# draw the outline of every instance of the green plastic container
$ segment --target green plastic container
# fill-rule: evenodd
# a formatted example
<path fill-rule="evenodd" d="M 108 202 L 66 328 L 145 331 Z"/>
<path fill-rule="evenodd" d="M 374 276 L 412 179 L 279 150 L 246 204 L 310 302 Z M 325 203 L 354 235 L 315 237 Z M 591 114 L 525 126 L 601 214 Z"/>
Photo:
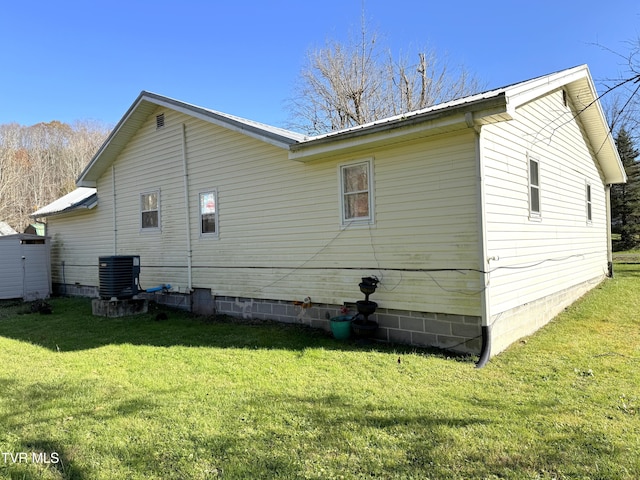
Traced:
<path fill-rule="evenodd" d="M 351 330 L 351 324 L 352 316 L 342 315 L 330 319 L 330 324 L 331 330 L 335 338 L 339 340 L 345 340 L 350 338 Z"/>

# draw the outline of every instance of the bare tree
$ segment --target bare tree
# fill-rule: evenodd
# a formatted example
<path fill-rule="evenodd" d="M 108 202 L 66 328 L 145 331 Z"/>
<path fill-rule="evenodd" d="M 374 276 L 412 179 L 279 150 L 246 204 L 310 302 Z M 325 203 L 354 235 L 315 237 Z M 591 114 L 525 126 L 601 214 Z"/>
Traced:
<path fill-rule="evenodd" d="M 42 123 L 27 127 L 16 124 L 0 125 L 0 220 L 7 222 L 16 230 L 22 230 L 29 222 L 29 216 L 32 212 L 69 192 L 75 188 L 75 179 L 108 135 L 108 127 L 97 123 L 78 122 L 72 126 L 58 121 Z"/>
<path fill-rule="evenodd" d="M 22 133 L 21 128 L 17 123 L 0 125 L 0 221 L 4 221 L 12 225 L 16 225 L 15 211 L 13 200 L 15 197 L 16 188 L 21 188 L 17 183 L 20 176 L 20 166 L 23 161 L 25 153 L 21 147 L 22 143 L 21 138 Z"/>
<path fill-rule="evenodd" d="M 435 104 L 478 92 L 484 85 L 463 67 L 454 69 L 445 61 L 439 61 L 435 51 L 428 49 L 418 52 L 413 63 L 408 55 L 400 55 L 396 60 L 391 53 L 380 46 L 376 35 L 368 35 L 363 26 L 360 38 L 345 45 L 335 41 L 329 41 L 324 47 L 308 52 L 305 65 L 302 69 L 292 98 L 288 101 L 291 119 L 289 127 L 310 134 L 319 134 L 363 124 L 391 116 L 425 108 Z"/>
<path fill-rule="evenodd" d="M 615 55 L 620 61 L 621 72 L 618 77 L 602 79 L 598 82 L 602 85 L 603 92 L 600 96 L 611 131 L 615 134 L 623 127 L 629 137 L 640 140 L 640 36 L 634 41 L 626 42 L 629 48 L 627 53 L 620 53 L 599 45 L 599 47 Z"/>

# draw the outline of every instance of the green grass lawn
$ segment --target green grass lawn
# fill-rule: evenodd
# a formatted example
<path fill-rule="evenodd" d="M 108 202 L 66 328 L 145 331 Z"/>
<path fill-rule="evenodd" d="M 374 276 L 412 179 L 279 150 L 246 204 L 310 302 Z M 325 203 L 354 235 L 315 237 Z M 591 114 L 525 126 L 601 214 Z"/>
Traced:
<path fill-rule="evenodd" d="M 0 477 L 20 479 L 239 479 L 254 478 L 311 479 L 353 478 L 412 479 L 638 479 L 640 472 L 640 265 L 616 265 L 616 277 L 604 283 L 538 333 L 491 360 L 482 370 L 474 368 L 473 359 L 451 358 L 426 352 L 337 342 L 324 333 L 300 327 L 209 321 L 170 311 L 168 320 L 156 321 L 154 314 L 124 319 L 93 318 L 88 300 L 55 298 L 52 315 L 26 314 L 24 306 L 4 304 L 0 309 Z"/>

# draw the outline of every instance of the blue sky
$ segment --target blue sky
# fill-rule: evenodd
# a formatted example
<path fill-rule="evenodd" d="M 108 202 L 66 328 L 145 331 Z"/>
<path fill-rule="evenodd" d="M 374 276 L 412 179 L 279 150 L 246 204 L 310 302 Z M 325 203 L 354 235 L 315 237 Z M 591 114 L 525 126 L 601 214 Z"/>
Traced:
<path fill-rule="evenodd" d="M 328 38 L 344 41 L 360 29 L 363 0 L 288 1 L 274 0 L 199 1 L 95 0 L 14 0 L 3 3 L 0 15 L 0 44 L 2 48 L 2 67 L 0 71 L 0 124 L 15 122 L 26 125 L 55 120 L 71 123 L 77 120 L 95 120 L 113 125 L 118 122 L 142 89 L 280 127 L 289 118 L 285 106 L 309 49 L 323 45 Z M 640 4 L 637 0 L 583 1 L 563 0 L 405 1 L 365 0 L 364 5 L 368 29 L 376 31 L 393 52 L 414 52 L 425 44 L 453 64 L 463 64 L 492 89 L 587 62 L 596 81 L 626 75 L 622 59 L 595 44 L 623 53 L 629 52 L 628 41 L 636 41 L 640 35 Z"/>

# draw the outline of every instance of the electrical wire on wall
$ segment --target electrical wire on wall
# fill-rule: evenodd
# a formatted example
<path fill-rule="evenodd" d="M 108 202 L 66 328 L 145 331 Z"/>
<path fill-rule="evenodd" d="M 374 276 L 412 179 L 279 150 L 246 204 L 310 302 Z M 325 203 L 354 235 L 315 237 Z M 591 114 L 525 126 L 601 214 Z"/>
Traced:
<path fill-rule="evenodd" d="M 469 268 L 414 268 L 382 267 L 376 249 L 371 227 L 369 226 L 368 231 L 372 257 L 375 265 L 371 266 L 345 267 L 309 267 L 308 264 L 320 256 L 349 229 L 350 223 L 338 231 L 332 238 L 298 266 L 294 267 L 236 267 L 255 269 L 259 268 L 270 269 L 283 269 L 287 272 L 256 291 L 261 292 L 275 285 L 302 270 L 348 270 L 377 272 L 380 284 L 387 292 L 394 292 L 404 281 L 403 273 L 423 273 L 442 291 L 461 295 L 474 296 L 479 294 L 487 289 L 487 284 L 475 289 L 454 289 L 446 287 L 434 274 L 448 272 L 457 273 L 461 275 L 466 275 L 470 273 L 489 274 L 501 270 L 522 270 L 532 268 L 550 262 L 561 262 L 576 258 L 582 258 L 600 253 L 599 251 L 586 252 L 559 257 L 552 257 L 533 262 L 511 265 L 504 265 L 489 269 Z M 392 272 L 398 273 L 401 279 L 392 286 L 387 286 L 388 274 Z"/>
<path fill-rule="evenodd" d="M 402 283 L 403 279 L 402 272 L 399 272 L 400 278 L 396 285 L 390 288 L 386 286 L 386 283 L 384 278 L 385 276 L 382 269 L 380 267 L 380 263 L 377 256 L 371 229 L 371 225 L 369 225 L 368 230 L 371 249 L 373 256 L 375 262 L 379 273 L 378 277 L 380 281 L 380 284 L 383 289 L 388 292 L 392 292 Z"/>
<path fill-rule="evenodd" d="M 582 108 L 573 113 L 570 118 L 561 123 L 552 129 L 548 141 L 550 142 L 557 131 L 564 126 L 574 121 L 579 117 L 587 110 L 599 102 L 604 97 L 610 93 L 630 83 L 638 84 L 623 106 L 615 113 L 619 116 L 627 109 L 640 90 L 640 73 L 623 80 L 608 88 L 594 99 L 585 104 L 583 103 Z M 615 119 L 608 127 L 608 131 L 602 143 L 595 152 L 595 156 L 600 152 L 608 140 L 608 136 L 613 134 L 615 126 Z M 545 129 L 569 113 L 564 112 L 537 131 L 535 138 Z"/>
<path fill-rule="evenodd" d="M 351 222 L 344 227 L 340 229 L 337 234 L 333 237 L 323 246 L 317 251 L 312 256 L 296 267 L 267 267 L 270 268 L 290 268 L 291 270 L 285 274 L 274 281 L 265 286 L 258 289 L 257 291 L 261 292 L 270 287 L 282 281 L 298 271 L 306 268 L 306 264 L 307 265 L 317 257 L 325 250 L 336 240 L 341 236 L 344 231 L 350 226 L 352 222 Z M 314 267 L 315 270 L 319 268 Z M 255 267 L 248 267 L 251 268 L 257 268 Z M 335 270 L 332 267 L 331 270 Z"/>
<path fill-rule="evenodd" d="M 575 258 L 584 258 L 589 255 L 594 255 L 602 252 L 587 252 L 559 257 L 549 257 L 534 262 L 510 265 L 500 265 L 493 268 L 480 269 L 476 268 L 390 268 L 381 266 L 370 225 L 368 229 L 369 239 L 374 266 L 344 267 L 309 267 L 310 263 L 317 258 L 347 231 L 351 228 L 353 221 L 341 228 L 326 244 L 322 246 L 306 260 L 294 267 L 236 267 L 238 268 L 262 268 L 274 270 L 287 270 L 284 274 L 257 290 L 261 292 L 279 283 L 302 270 L 344 270 L 373 271 L 377 272 L 381 287 L 389 292 L 395 291 L 405 280 L 404 272 L 424 273 L 438 288 L 445 292 L 473 296 L 477 295 L 485 291 L 490 281 L 478 288 L 464 290 L 448 288 L 436 277 L 435 273 L 452 272 L 462 275 L 473 273 L 488 275 L 503 270 L 523 270 L 533 268 L 549 262 L 562 262 Z M 639 83 L 638 87 L 634 90 L 634 94 L 640 91 L 640 74 L 620 82 L 608 89 L 602 94 L 587 103 L 574 113 L 571 109 L 567 111 L 563 111 L 553 118 L 548 120 L 544 126 L 534 135 L 533 144 L 542 141 L 550 142 L 558 130 L 575 120 L 607 94 L 629 83 Z M 388 285 L 389 275 L 392 271 L 399 274 L 399 280 L 391 286 Z M 548 137 L 537 139 L 545 129 L 551 129 Z M 602 149 L 604 142 L 598 150 Z M 628 101 L 623 108 L 627 107 Z"/>

